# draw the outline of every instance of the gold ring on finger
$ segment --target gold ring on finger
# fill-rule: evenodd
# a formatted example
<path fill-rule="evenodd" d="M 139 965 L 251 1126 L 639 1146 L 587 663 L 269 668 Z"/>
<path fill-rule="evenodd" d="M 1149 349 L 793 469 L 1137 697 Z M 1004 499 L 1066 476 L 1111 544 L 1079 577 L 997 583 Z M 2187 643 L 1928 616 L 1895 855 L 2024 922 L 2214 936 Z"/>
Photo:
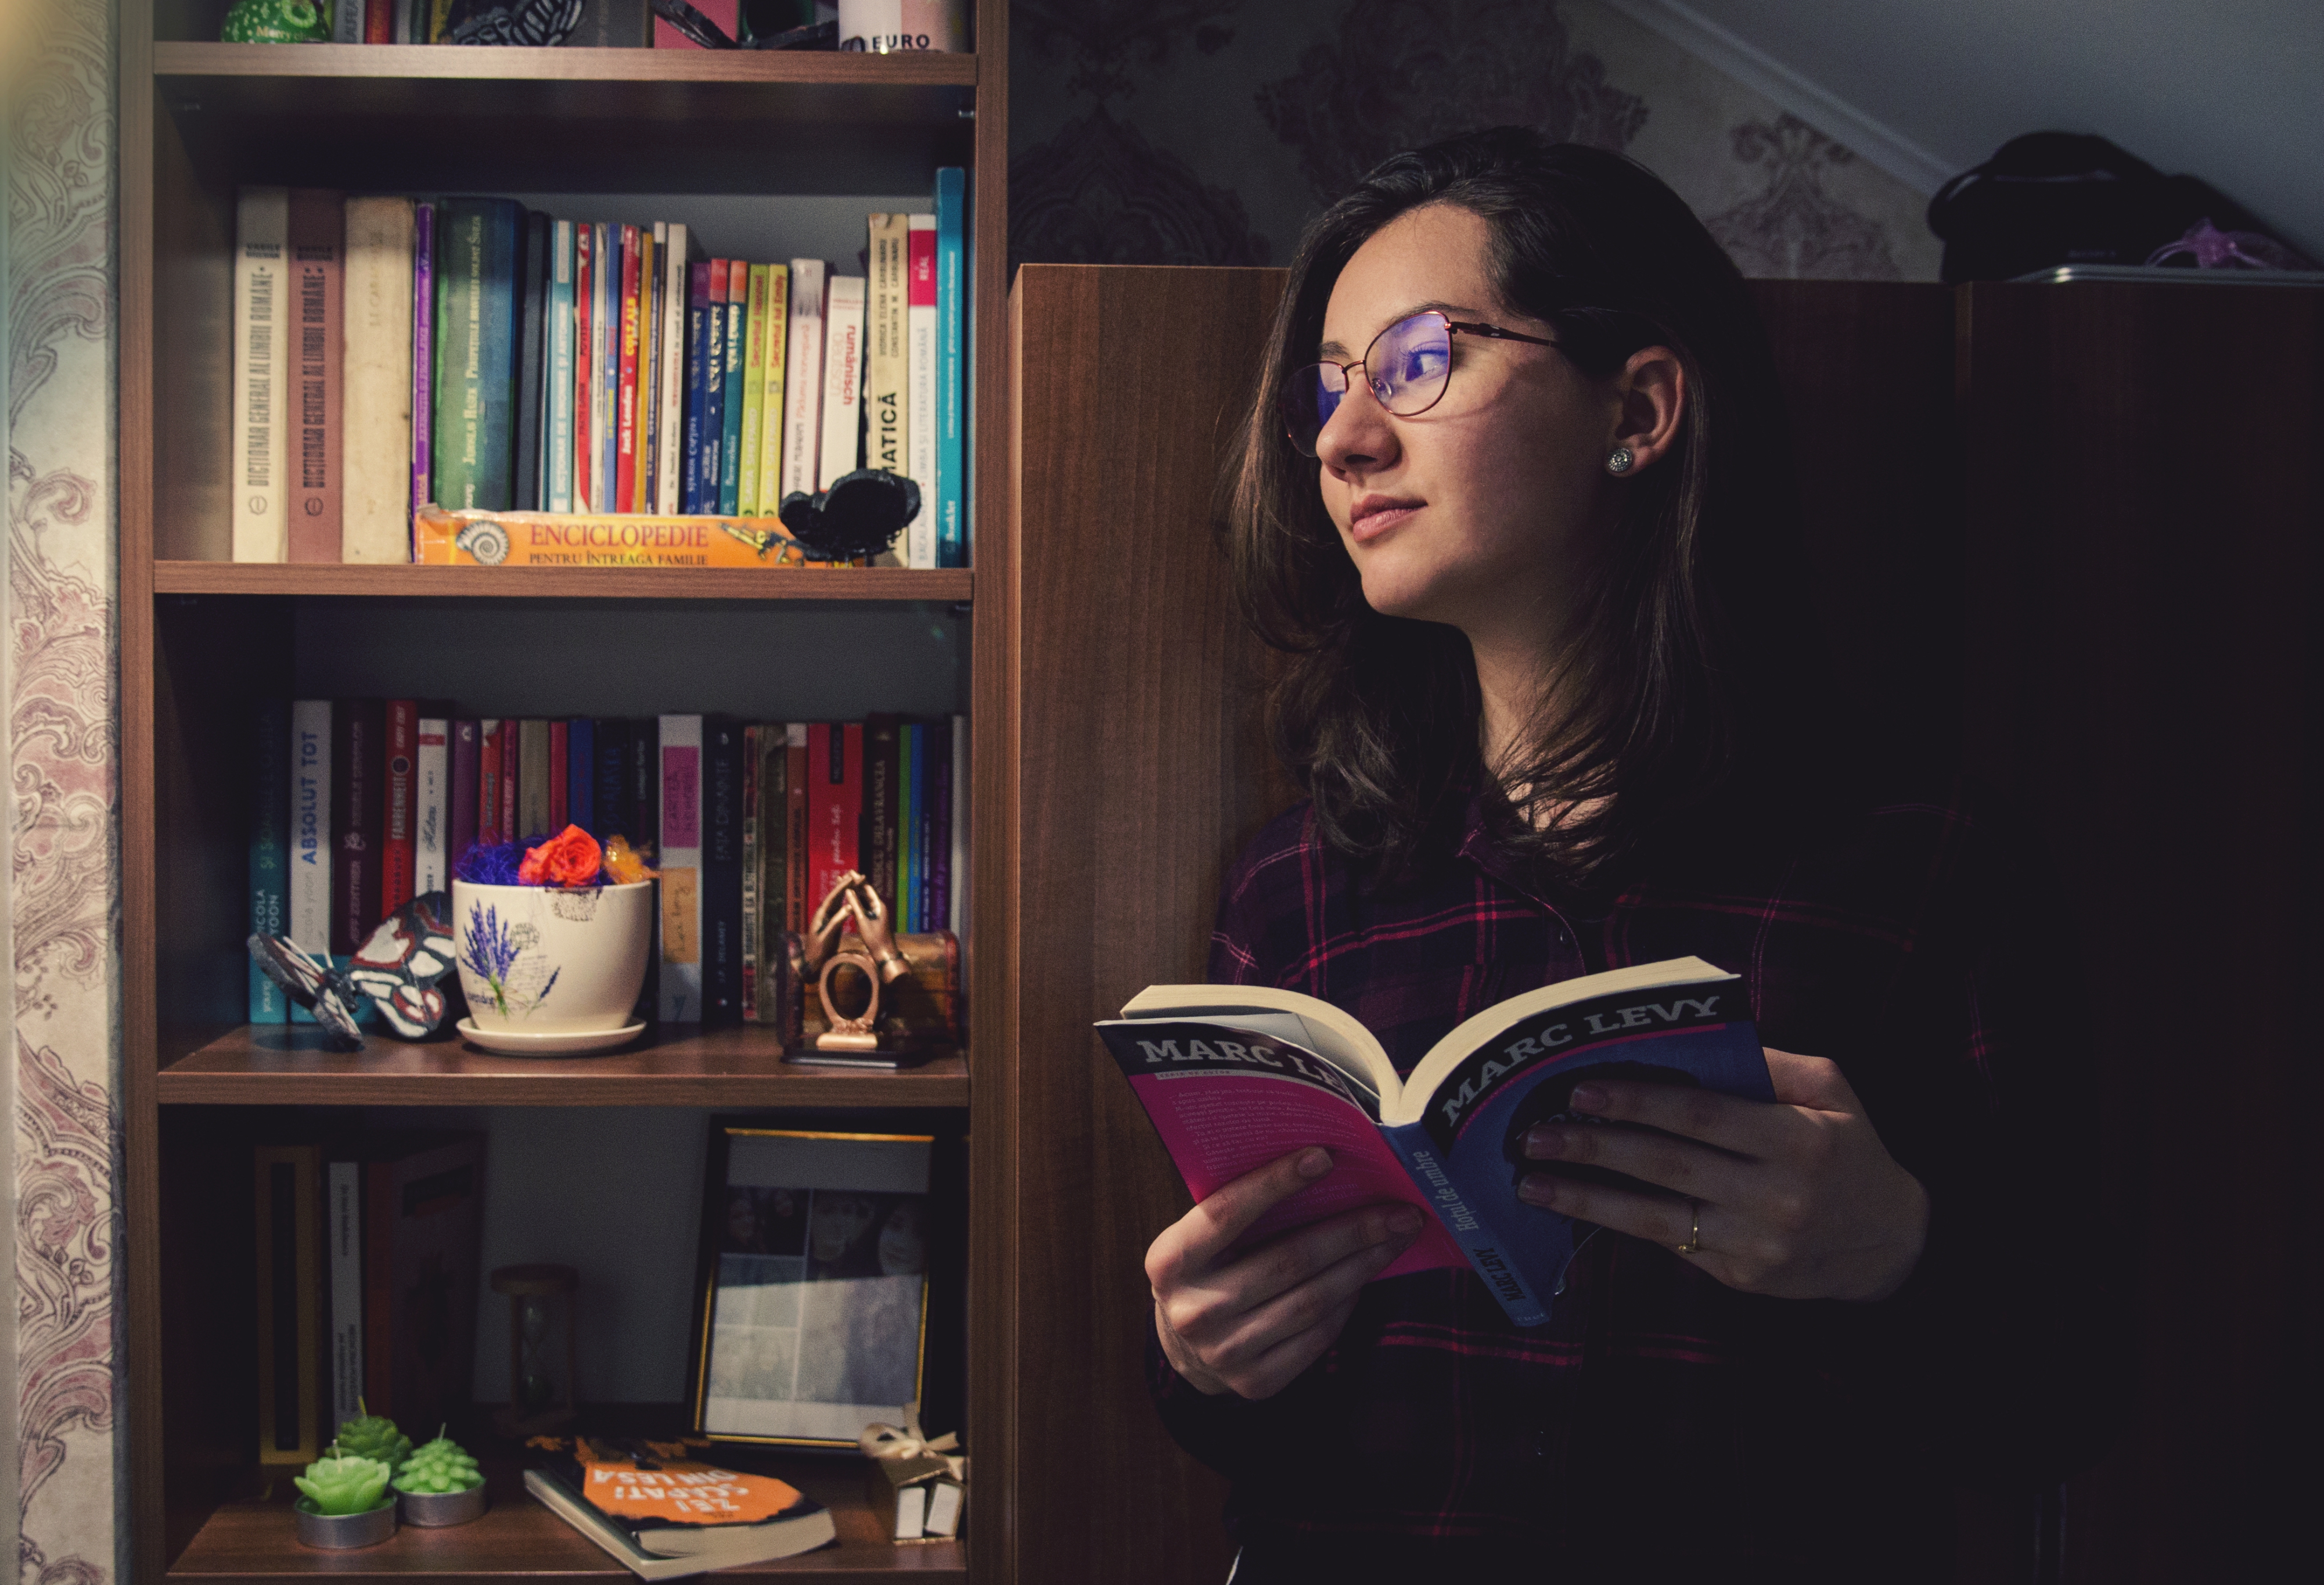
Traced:
<path fill-rule="evenodd" d="M 1674 1252 L 1683 1257 L 1701 1252 L 1700 1235 L 1700 1200 L 1690 1198 L 1689 1203 L 1691 1210 L 1691 1230 L 1687 1239 L 1683 1244 L 1674 1247 Z"/>

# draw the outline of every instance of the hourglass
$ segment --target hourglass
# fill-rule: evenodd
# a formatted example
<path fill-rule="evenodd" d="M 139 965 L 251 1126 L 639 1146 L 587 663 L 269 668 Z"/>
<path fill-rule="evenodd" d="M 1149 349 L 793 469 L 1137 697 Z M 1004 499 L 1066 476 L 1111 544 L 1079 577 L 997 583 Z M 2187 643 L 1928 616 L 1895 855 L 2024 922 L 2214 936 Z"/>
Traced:
<path fill-rule="evenodd" d="M 574 1267 L 558 1265 L 522 1265 L 495 1268 L 489 1276 L 492 1290 L 510 1297 L 510 1403 L 494 1412 L 493 1424 L 503 1434 L 519 1439 L 567 1428 L 576 1421 L 576 1343 L 575 1299 L 579 1280 Z"/>

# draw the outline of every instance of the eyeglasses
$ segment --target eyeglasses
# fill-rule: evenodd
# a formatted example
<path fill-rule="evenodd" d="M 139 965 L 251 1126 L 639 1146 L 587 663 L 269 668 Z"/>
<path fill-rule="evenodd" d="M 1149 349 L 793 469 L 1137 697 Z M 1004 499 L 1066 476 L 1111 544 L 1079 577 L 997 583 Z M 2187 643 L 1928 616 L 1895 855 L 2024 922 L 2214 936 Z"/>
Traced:
<path fill-rule="evenodd" d="M 1461 334 L 1552 347 L 1558 343 L 1486 324 L 1452 321 L 1442 312 L 1428 309 L 1393 323 L 1376 335 L 1360 360 L 1346 364 L 1325 361 L 1296 368 L 1286 376 L 1279 401 L 1288 437 L 1301 456 L 1316 456 L 1320 434 L 1351 386 L 1351 371 L 1362 369 L 1367 385 L 1384 410 L 1395 417 L 1415 417 L 1428 410 L 1441 400 L 1449 383 L 1452 336 Z"/>

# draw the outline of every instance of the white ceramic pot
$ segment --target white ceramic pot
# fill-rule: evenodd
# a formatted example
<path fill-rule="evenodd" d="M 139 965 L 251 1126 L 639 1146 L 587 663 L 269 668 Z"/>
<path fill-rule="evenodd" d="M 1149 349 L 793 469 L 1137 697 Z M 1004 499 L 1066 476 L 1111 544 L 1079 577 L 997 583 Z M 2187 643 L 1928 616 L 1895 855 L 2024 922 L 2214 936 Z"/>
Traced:
<path fill-rule="evenodd" d="M 605 1033 L 627 1027 L 642 984 L 650 945 L 654 889 L 651 881 L 569 889 L 540 887 L 488 885 L 453 880 L 453 928 L 459 975 L 473 1023 L 481 1030 L 545 1036 Z"/>

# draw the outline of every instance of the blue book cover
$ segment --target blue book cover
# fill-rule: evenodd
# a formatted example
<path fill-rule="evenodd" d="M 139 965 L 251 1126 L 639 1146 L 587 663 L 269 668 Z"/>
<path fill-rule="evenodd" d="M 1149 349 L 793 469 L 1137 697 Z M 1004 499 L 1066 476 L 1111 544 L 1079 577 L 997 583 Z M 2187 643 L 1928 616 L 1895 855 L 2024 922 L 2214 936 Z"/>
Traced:
<path fill-rule="evenodd" d="M 713 260 L 707 267 L 704 302 L 706 334 L 703 382 L 704 400 L 701 448 L 699 457 L 701 511 L 706 514 L 721 511 L 725 421 L 727 316 L 724 302 L 724 262 Z"/>
<path fill-rule="evenodd" d="M 709 286 L 710 264 L 697 261 L 689 265 L 689 299 L 687 326 L 687 370 L 685 437 L 681 511 L 689 515 L 706 511 L 703 501 L 703 460 L 711 359 Z"/>
<path fill-rule="evenodd" d="M 967 567 L 964 328 L 966 324 L 964 237 L 965 170 L 957 167 L 941 167 L 936 172 L 935 207 L 937 221 L 937 411 L 938 442 L 936 466 L 937 555 L 939 567 Z"/>
<path fill-rule="evenodd" d="M 568 823 L 594 834 L 596 825 L 594 807 L 596 769 L 594 744 L 594 723 L 591 718 L 571 718 L 567 723 L 567 808 Z"/>
<path fill-rule="evenodd" d="M 477 504 L 493 510 L 514 510 L 518 502 L 518 407 L 525 210 L 508 199 L 481 199 L 485 208 L 486 266 L 477 355 L 483 417 L 483 449 L 476 481 Z"/>
<path fill-rule="evenodd" d="M 290 839 L 289 705 L 286 699 L 265 699 L 259 704 L 254 718 L 253 813 L 248 859 L 250 898 L 249 933 L 277 936 L 287 929 L 289 843 Z M 248 962 L 248 1021 L 254 1024 L 281 1024 L 287 1020 L 289 1002 L 280 987 L 252 961 Z"/>
<path fill-rule="evenodd" d="M 574 506 L 576 342 L 575 256 L 573 222 L 559 219 L 552 223 L 549 316 L 549 390 L 547 394 L 548 436 L 545 503 L 551 512 L 571 512 Z"/>
<path fill-rule="evenodd" d="M 1682 958 L 1587 975 L 1525 991 L 1468 1018 L 1428 1049 L 1400 1082 L 1391 1055 L 1361 1023 L 1331 1002 L 1266 986 L 1149 986 L 1098 1028 L 1199 1203 L 1222 1184 L 1320 1138 L 1332 1140 L 1334 1171 L 1265 1213 L 1242 1238 L 1251 1247 L 1349 1205 L 1386 1199 L 1416 1204 L 1436 1221 L 1372 1280 L 1429 1268 L 1471 1268 L 1517 1327 L 1544 1325 L 1573 1253 L 1592 1229 L 1517 1198 L 1517 1184 L 1530 1172 L 1559 1172 L 1631 1184 L 1602 1169 L 1528 1160 L 1522 1140 L 1536 1124 L 1594 1121 L 1572 1105 L 1572 1092 L 1588 1078 L 1656 1083 L 1771 1101 L 1772 1085 L 1740 977 L 1697 958 Z"/>
<path fill-rule="evenodd" d="M 632 837 L 628 810 L 629 736 L 628 723 L 620 718 L 599 718 L 591 723 L 595 781 L 591 808 L 595 823 L 586 828 L 602 842 L 614 834 Z"/>
<path fill-rule="evenodd" d="M 738 513 L 742 422 L 745 404 L 742 387 L 745 327 L 747 321 L 747 265 L 740 260 L 729 263 L 729 286 L 724 318 L 724 391 L 729 394 L 724 402 L 719 479 L 719 512 L 729 515 Z"/>

